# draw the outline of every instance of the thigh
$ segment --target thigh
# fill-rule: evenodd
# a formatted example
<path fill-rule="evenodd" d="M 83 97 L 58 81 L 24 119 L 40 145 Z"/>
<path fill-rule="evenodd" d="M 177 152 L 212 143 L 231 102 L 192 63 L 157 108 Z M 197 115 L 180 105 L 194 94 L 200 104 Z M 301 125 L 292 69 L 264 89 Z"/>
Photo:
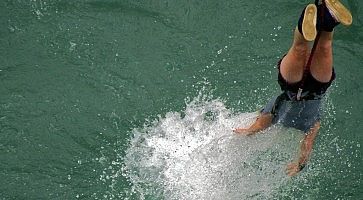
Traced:
<path fill-rule="evenodd" d="M 283 78 L 289 83 L 295 83 L 301 81 L 303 76 L 304 69 L 306 62 L 306 55 L 303 56 L 297 55 L 291 49 L 283 58 L 280 63 L 280 72 Z"/>

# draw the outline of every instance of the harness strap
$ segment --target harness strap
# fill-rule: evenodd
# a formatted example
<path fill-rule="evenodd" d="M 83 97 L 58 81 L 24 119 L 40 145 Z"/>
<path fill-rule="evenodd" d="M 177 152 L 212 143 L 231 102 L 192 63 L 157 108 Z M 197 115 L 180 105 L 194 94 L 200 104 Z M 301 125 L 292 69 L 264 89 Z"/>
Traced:
<path fill-rule="evenodd" d="M 310 55 L 307 63 L 304 68 L 304 71 L 302 80 L 299 88 L 296 97 L 297 100 L 301 100 L 301 96 L 303 91 L 305 81 L 310 70 L 310 68 L 315 51 L 316 51 L 317 45 L 319 41 L 321 35 L 321 31 L 318 31 L 318 33 L 315 39 Z M 321 12 L 319 17 L 321 18 L 320 23 L 322 23 L 324 18 L 325 4 L 325 0 L 322 0 L 322 5 L 320 8 Z M 319 0 L 315 0 L 315 4 L 318 5 Z"/>

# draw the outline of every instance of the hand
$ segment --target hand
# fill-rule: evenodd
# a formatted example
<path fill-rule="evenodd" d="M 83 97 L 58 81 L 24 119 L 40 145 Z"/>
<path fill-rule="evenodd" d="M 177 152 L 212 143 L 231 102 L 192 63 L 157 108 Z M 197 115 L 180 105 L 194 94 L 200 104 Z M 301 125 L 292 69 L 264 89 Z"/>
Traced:
<path fill-rule="evenodd" d="M 272 123 L 273 115 L 271 114 L 261 114 L 261 115 L 257 117 L 256 121 L 248 128 L 237 128 L 232 131 L 239 134 L 247 135 L 251 135 L 263 130 L 269 127 Z"/>
<path fill-rule="evenodd" d="M 293 163 L 288 164 L 286 171 L 286 172 L 288 176 L 293 176 L 297 175 L 302 169 L 300 164 L 299 166 L 299 163 L 295 162 L 291 162 Z"/>
<path fill-rule="evenodd" d="M 250 135 L 251 133 L 249 129 L 247 128 L 248 129 L 244 128 L 237 128 L 233 130 L 233 132 L 239 134 Z"/>

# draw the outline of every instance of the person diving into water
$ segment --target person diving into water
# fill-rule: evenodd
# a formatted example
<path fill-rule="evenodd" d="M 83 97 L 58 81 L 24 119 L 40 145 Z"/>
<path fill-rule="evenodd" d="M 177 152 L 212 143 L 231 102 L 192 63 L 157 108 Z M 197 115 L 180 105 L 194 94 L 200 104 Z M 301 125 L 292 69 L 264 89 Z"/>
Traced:
<path fill-rule="evenodd" d="M 302 12 L 297 25 L 295 29 L 293 42 L 291 47 L 287 53 L 278 63 L 278 82 L 282 90 L 282 94 L 274 98 L 264 107 L 254 123 L 249 128 L 237 128 L 233 130 L 236 134 L 251 135 L 263 130 L 276 123 L 280 123 L 285 126 L 295 128 L 304 132 L 305 134 L 300 146 L 300 151 L 298 160 L 287 165 L 286 171 L 289 176 L 293 176 L 300 172 L 306 165 L 312 150 L 314 141 L 320 128 L 321 102 L 324 95 L 335 78 L 335 74 L 333 66 L 332 44 L 334 27 L 341 23 L 346 26 L 352 25 L 352 16 L 349 10 L 338 0 L 322 0 L 306 6 Z M 308 43 L 315 41 L 311 50 Z"/>

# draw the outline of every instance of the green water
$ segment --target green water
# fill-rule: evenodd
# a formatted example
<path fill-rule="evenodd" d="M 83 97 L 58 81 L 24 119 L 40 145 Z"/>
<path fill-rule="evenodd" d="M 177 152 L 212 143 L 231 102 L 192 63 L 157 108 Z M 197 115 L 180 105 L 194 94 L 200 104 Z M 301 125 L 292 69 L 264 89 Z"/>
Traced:
<path fill-rule="evenodd" d="M 164 193 L 159 185 L 146 185 L 153 180 L 148 174 L 138 177 L 137 169 L 143 172 L 136 159 L 132 164 L 134 171 L 130 170 L 130 163 L 126 163 L 125 155 L 143 156 L 137 146 L 131 145 L 135 133 L 147 135 L 159 131 L 159 125 L 152 125 L 151 121 L 156 120 L 161 122 L 174 119 L 170 113 L 179 113 L 189 116 L 185 111 L 202 90 L 209 100 L 200 100 L 203 108 L 210 106 L 221 113 L 226 112 L 230 115 L 255 111 L 263 106 L 271 96 L 280 92 L 276 80 L 276 62 L 287 50 L 291 43 L 292 31 L 303 6 L 311 1 L 271 1 L 219 1 L 215 0 L 201 1 L 81 0 L 77 1 L 57 0 L 2 0 L 0 6 L 0 199 L 167 199 L 177 196 L 178 188 Z M 363 43 L 363 1 L 345 0 L 344 4 L 351 9 L 354 19 L 353 25 L 348 28 L 340 26 L 336 29 L 334 45 L 334 61 L 337 77 L 327 96 L 327 107 L 312 159 L 312 167 L 296 178 L 289 179 L 282 178 L 277 186 L 254 196 L 246 196 L 232 189 L 225 199 L 363 199 L 362 177 L 363 107 L 362 67 Z M 194 128 L 201 122 L 222 131 L 224 126 L 212 121 L 195 121 Z M 165 123 L 169 128 L 178 129 L 176 125 Z M 237 118 L 230 118 L 228 123 L 237 123 Z M 218 100 L 217 104 L 209 103 L 210 100 Z M 205 199 L 219 199 L 214 196 L 209 196 Z M 198 109 L 191 106 L 191 114 Z M 185 122 L 176 117 L 174 122 Z M 235 181 L 225 186 L 232 188 Z M 193 188 L 197 191 L 203 192 L 203 188 Z M 143 125 L 148 123 L 150 130 Z M 266 177 L 274 175 L 266 173 Z"/>

